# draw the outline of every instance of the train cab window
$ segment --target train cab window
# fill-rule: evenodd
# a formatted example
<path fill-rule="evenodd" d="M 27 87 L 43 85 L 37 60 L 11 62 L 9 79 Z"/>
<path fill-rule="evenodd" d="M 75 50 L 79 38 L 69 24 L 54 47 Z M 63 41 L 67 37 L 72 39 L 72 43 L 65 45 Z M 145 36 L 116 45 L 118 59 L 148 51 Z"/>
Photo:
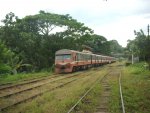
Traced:
<path fill-rule="evenodd" d="M 71 59 L 71 55 L 69 53 L 68 55 L 64 55 L 64 59 Z"/>
<path fill-rule="evenodd" d="M 61 55 L 56 55 L 56 60 L 67 60 L 71 59 L 71 54 L 59 54 Z"/>

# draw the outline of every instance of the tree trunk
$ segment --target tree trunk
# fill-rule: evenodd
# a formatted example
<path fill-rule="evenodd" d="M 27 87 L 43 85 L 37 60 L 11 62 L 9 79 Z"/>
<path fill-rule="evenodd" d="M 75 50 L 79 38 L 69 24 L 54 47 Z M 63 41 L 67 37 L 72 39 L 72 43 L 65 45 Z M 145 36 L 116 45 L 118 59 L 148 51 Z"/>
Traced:
<path fill-rule="evenodd" d="M 149 56 L 147 61 L 149 70 L 150 70 L 150 58 Z"/>

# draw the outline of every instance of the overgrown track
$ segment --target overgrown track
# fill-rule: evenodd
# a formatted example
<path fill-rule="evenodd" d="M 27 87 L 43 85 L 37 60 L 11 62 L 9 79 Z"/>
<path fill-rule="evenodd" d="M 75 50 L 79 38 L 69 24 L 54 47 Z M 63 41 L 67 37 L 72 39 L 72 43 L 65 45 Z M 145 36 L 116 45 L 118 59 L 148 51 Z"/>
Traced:
<path fill-rule="evenodd" d="M 68 76 L 68 78 L 79 74 L 78 72 L 78 74 L 74 74 L 70 76 L 71 75 L 67 76 L 59 76 L 47 77 L 45 78 L 32 81 L 31 81 L 24 83 L 17 84 L 3 89 L 3 92 L 0 93 L 0 98 L 8 97 L 13 95 L 21 93 L 27 91 L 32 90 L 32 89 L 40 87 L 50 83 L 52 83 L 56 81 L 66 79 Z M 25 88 L 24 88 L 26 84 L 26 86 L 29 86 Z M 42 83 L 39 83 L 40 82 Z"/>
<path fill-rule="evenodd" d="M 41 76 L 39 77 L 35 77 L 27 79 L 25 79 L 19 82 L 23 83 L 21 82 L 23 82 L 35 80 L 41 79 L 49 76 Z M 0 85 L 0 89 L 4 87 L 7 87 L 11 85 L 15 85 L 13 82 L 15 81 L 12 82 L 2 83 Z M 57 74 L 53 74 L 51 76 L 55 75 Z"/>
<path fill-rule="evenodd" d="M 19 101 L 17 101 L 13 103 L 6 106 L 4 106 L 0 107 L 0 111 L 4 111 L 5 109 L 9 109 L 8 108 L 22 103 L 35 98 L 38 96 L 42 95 L 44 93 L 55 90 L 56 89 L 64 86 L 76 80 L 76 79 L 69 81 L 65 83 L 59 85 L 50 89 L 43 92 L 40 92 L 31 96 L 30 96 L 27 98 L 23 99 Z"/>
<path fill-rule="evenodd" d="M 2 90 L 15 87 L 25 85 L 31 83 L 39 82 L 40 81 L 53 78 L 58 77 L 58 75 L 53 76 L 52 74 L 51 76 L 38 78 L 30 80 L 23 80 L 26 82 L 23 82 L 16 84 L 9 83 L 3 84 L 0 85 L 0 90 Z"/>
<path fill-rule="evenodd" d="M 7 83 L 4 83 L 0 84 L 0 87 L 4 87 L 5 86 L 13 84 L 10 82 Z"/>
<path fill-rule="evenodd" d="M 80 98 L 69 110 L 67 113 L 71 113 L 75 108 L 83 99 L 85 97 L 87 96 L 85 95 L 89 95 L 88 94 L 94 87 L 98 82 L 103 80 L 110 72 L 109 72 L 106 74 L 101 78 L 101 77 L 94 82 L 92 86 L 91 84 L 91 86 Z"/>
<path fill-rule="evenodd" d="M 1 111 L 6 110 L 8 108 L 22 103 L 35 98 L 36 97 L 41 95 L 45 93 L 53 90 L 64 86 L 70 83 L 71 83 L 76 80 L 80 78 L 80 77 L 84 77 L 88 75 L 90 75 L 92 74 L 88 72 L 84 72 L 82 73 L 76 73 L 69 76 L 63 76 L 61 79 L 57 79 L 48 83 L 41 86 L 35 87 L 33 89 L 33 87 L 29 89 L 26 89 L 26 90 L 15 93 L 9 94 L 9 97 L 8 95 L 6 96 L 0 97 L 2 98 L 1 100 L 5 103 L 1 103 L 0 108 Z M 17 98 L 15 102 L 11 102 L 11 99 L 15 99 L 13 98 Z M 29 94 L 24 98 L 22 98 L 24 94 Z M 60 83 L 58 83 L 54 84 L 57 81 L 61 80 L 60 81 L 62 82 Z M 10 103 L 7 102 L 6 104 L 5 101 L 10 101 Z M 76 76 L 76 75 L 80 75 L 81 76 Z M 34 94 L 30 93 L 33 92 L 34 92 Z M 52 84 L 48 84 L 50 83 L 54 83 Z M 65 82 L 62 81 L 64 80 Z M 89 74 L 86 74 L 87 73 Z M 4 98 L 5 97 L 7 98 Z"/>
<path fill-rule="evenodd" d="M 112 77 L 112 73 L 115 73 L 111 71 L 112 72 L 108 73 L 108 75 L 103 78 L 100 82 L 99 84 L 101 85 L 103 90 L 102 91 L 100 96 L 101 100 L 100 98 L 100 103 L 96 106 L 96 110 L 95 113 L 100 113 L 98 112 L 102 113 L 100 112 L 105 113 L 109 113 L 109 110 L 108 105 L 110 97 L 111 89 L 111 85 L 109 83 L 109 79 L 113 78 Z"/>
<path fill-rule="evenodd" d="M 101 81 L 101 85 L 103 90 L 100 99 L 101 97 L 100 101 L 99 105 L 98 105 L 96 110 L 95 113 L 100 113 L 98 112 L 102 113 L 100 112 L 104 113 L 108 113 L 110 112 L 109 109 L 109 103 L 111 99 L 111 92 L 112 84 L 109 83 L 111 82 L 115 82 L 117 83 L 118 81 L 118 85 L 121 90 L 120 73 L 121 75 L 122 65 L 117 65 L 116 67 L 112 67 L 113 71 L 108 75 Z M 121 103 L 122 103 L 124 104 L 122 100 L 122 92 L 120 92 L 120 96 L 118 95 L 119 97 L 117 98 L 121 98 Z M 121 104 L 119 110 L 121 113 L 120 109 L 121 107 L 123 110 L 124 111 L 124 107 L 123 109 L 124 106 L 122 107 L 122 106 Z M 126 112 L 124 112 L 122 112 L 124 113 Z"/>
<path fill-rule="evenodd" d="M 56 81 L 59 80 L 65 79 L 67 76 L 70 77 L 82 74 L 83 73 L 88 73 L 83 71 L 82 72 L 67 74 L 69 75 L 62 76 L 65 74 L 61 74 L 60 76 L 60 74 L 53 76 L 53 75 L 49 77 L 43 77 L 39 79 L 31 80 L 24 82 L 23 82 L 16 84 L 12 85 L 8 85 L 4 87 L 1 87 L 0 90 L 1 91 L 0 94 L 0 98 L 7 97 L 11 96 L 12 95 L 20 93 L 25 91 L 32 90 L 32 89 L 40 87 L 45 85 Z"/>
<path fill-rule="evenodd" d="M 121 82 L 121 78 L 122 74 L 120 73 L 119 79 L 119 83 L 120 95 L 121 103 L 122 113 L 125 113 L 125 107 L 123 97 L 122 89 Z"/>
<path fill-rule="evenodd" d="M 86 98 L 86 97 L 92 90 L 96 84 L 100 84 L 101 85 L 103 90 L 101 95 L 100 96 L 101 100 L 98 101 L 100 101 L 99 105 L 96 106 L 96 110 L 95 113 L 109 113 L 109 108 L 107 107 L 109 107 L 108 103 L 109 104 L 110 95 L 111 91 L 111 87 L 109 83 L 109 80 L 114 76 L 118 77 L 119 79 L 120 71 L 121 71 L 120 66 L 116 66 L 118 67 L 116 68 L 115 68 L 112 66 L 110 66 L 110 71 L 101 78 L 101 77 L 94 82 L 92 86 L 91 84 L 91 86 L 79 99 L 69 110 L 67 113 L 70 113 L 74 111 L 77 112 L 83 112 L 83 111 L 77 108 L 78 109 L 74 109 L 79 105 L 80 102 L 87 103 L 85 102 L 84 102 L 84 98 Z M 119 67 L 119 69 L 117 68 Z M 125 113 L 124 111 L 123 113 Z"/>

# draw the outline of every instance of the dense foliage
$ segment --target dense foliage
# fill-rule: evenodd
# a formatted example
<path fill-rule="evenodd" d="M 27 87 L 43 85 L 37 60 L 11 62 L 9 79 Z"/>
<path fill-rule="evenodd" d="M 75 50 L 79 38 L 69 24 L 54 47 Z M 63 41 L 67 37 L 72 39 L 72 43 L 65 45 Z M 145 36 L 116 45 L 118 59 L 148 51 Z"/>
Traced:
<path fill-rule="evenodd" d="M 105 37 L 94 34 L 93 35 L 93 30 L 87 27 L 82 23 L 81 23 L 74 19 L 69 15 L 62 15 L 44 12 L 45 11 L 40 11 L 39 14 L 34 15 L 30 15 L 20 19 L 13 13 L 12 12 L 6 15 L 5 19 L 3 20 L 2 21 L 4 25 L 0 27 L 0 38 L 4 43 L 6 46 L 6 48 L 10 48 L 10 50 L 15 54 L 12 58 L 13 63 L 11 64 L 6 64 L 13 70 L 12 73 L 16 74 L 14 73 L 25 71 L 38 71 L 42 69 L 48 68 L 53 65 L 54 62 L 55 52 L 60 49 L 71 49 L 81 51 L 83 50 L 83 45 L 85 45 L 91 47 L 93 52 L 101 54 L 110 55 L 112 51 L 116 52 L 116 47 L 123 48 L 115 43 L 112 44 L 113 41 L 108 41 Z M 121 50 L 117 51 L 118 52 Z"/>
<path fill-rule="evenodd" d="M 134 32 L 136 36 L 134 40 L 129 40 L 127 46 L 126 50 L 128 51 L 128 54 L 134 54 L 135 56 L 139 56 L 140 58 L 140 60 L 145 60 L 149 65 L 149 70 L 150 68 L 150 51 L 149 53 L 150 49 L 150 37 L 145 35 L 143 31 L 141 30 L 138 32 L 134 31 L 136 32 Z"/>
<path fill-rule="evenodd" d="M 10 72 L 11 68 L 9 65 L 13 54 L 5 45 L 0 39 L 0 74 L 6 73 Z"/>

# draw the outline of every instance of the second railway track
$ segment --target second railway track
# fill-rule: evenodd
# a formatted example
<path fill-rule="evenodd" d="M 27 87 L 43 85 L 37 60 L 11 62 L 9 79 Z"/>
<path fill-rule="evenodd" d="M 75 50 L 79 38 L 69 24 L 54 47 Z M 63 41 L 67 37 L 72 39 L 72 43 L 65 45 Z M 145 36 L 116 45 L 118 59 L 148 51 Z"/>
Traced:
<path fill-rule="evenodd" d="M 46 79 L 47 78 L 43 78 L 41 81 L 41 79 L 37 81 L 33 81 L 35 82 L 31 81 L 27 82 L 24 84 L 25 83 L 21 84 L 13 85 L 14 86 L 8 87 L 3 89 L 3 92 L 0 93 L 0 98 L 8 97 L 19 93 L 31 90 L 35 88 L 37 88 L 43 86 L 47 84 L 52 83 L 56 81 L 68 78 L 79 74 L 80 73 L 77 73 L 72 75 L 66 76 L 56 76 L 50 77 Z"/>
<path fill-rule="evenodd" d="M 21 103 L 25 102 L 34 98 L 40 95 L 41 95 L 46 92 L 51 91 L 57 88 L 61 87 L 70 83 L 76 80 L 77 78 L 75 80 L 75 77 L 84 77 L 84 76 L 92 74 L 94 72 L 88 73 L 90 72 L 84 72 L 82 73 L 75 73 L 71 75 L 67 76 L 63 76 L 59 79 L 52 81 L 46 84 L 41 84 L 41 86 L 32 87 L 28 89 L 23 90 L 19 92 L 15 92 L 10 94 L 10 93 L 4 96 L 1 96 L 0 110 L 2 111 L 7 109 L 8 108 L 12 106 L 17 105 Z M 56 84 L 54 83 L 60 80 L 63 81 L 67 82 L 61 83 L 56 83 Z M 32 95 L 31 91 L 34 92 Z M 67 80 L 68 77 L 69 81 L 68 81 L 65 80 Z M 25 96 L 26 96 L 26 98 L 22 98 Z M 80 75 L 81 76 L 76 76 L 76 75 Z M 54 84 L 49 84 L 49 83 L 53 83 Z M 13 101 L 14 99 L 15 97 L 15 101 Z M 71 78 L 73 80 L 70 80 Z M 86 74 L 87 73 L 89 74 Z M 25 92 L 27 93 L 24 93 Z M 11 102 L 8 102 L 9 101 Z"/>

